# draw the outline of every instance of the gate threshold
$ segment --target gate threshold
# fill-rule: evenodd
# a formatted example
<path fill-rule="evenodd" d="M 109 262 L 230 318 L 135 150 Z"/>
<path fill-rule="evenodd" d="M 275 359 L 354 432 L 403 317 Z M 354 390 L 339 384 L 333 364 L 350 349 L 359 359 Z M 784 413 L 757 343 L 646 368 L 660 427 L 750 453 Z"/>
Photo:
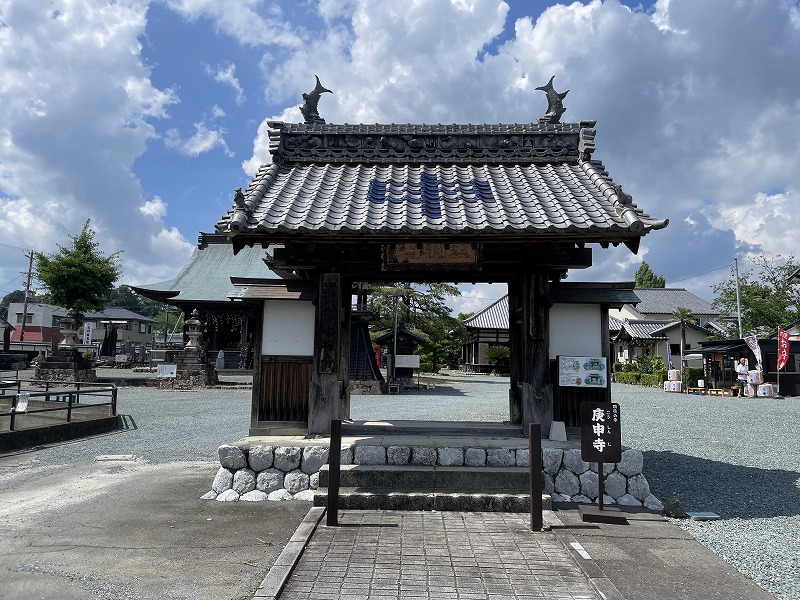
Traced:
<path fill-rule="evenodd" d="M 345 421 L 342 425 L 342 435 L 347 436 L 355 436 L 375 434 L 418 435 L 432 435 L 455 436 L 464 435 L 502 437 L 520 437 L 523 433 L 521 424 L 502 423 L 498 422 L 446 421 L 398 420 L 368 420 L 366 421 Z"/>

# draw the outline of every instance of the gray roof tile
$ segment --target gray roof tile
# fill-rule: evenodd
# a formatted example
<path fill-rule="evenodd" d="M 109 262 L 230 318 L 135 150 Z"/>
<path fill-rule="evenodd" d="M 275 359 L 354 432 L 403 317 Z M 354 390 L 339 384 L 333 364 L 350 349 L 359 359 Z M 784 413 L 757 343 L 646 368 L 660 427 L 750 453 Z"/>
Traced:
<path fill-rule="evenodd" d="M 636 309 L 643 315 L 656 314 L 671 314 L 679 308 L 685 308 L 692 311 L 695 315 L 702 316 L 712 315 L 717 316 L 720 312 L 712 308 L 711 304 L 685 289 L 679 288 L 646 288 L 638 287 L 634 290 L 641 301 Z"/>
<path fill-rule="evenodd" d="M 620 239 L 636 238 L 667 223 L 654 219 L 630 202 L 630 197 L 618 191 L 599 161 L 587 160 L 577 152 L 580 133 L 593 122 L 577 124 L 542 125 L 452 126 L 403 125 L 399 126 L 316 125 L 312 126 L 272 123 L 271 140 L 275 162 L 261 167 L 240 201 L 217 225 L 217 230 L 234 235 L 241 233 L 379 233 L 383 232 L 493 234 L 550 236 L 576 234 L 585 239 L 604 233 L 620 234 Z M 370 147 L 391 135 L 405 136 L 386 143 L 378 159 Z M 473 156 L 470 144 L 484 144 L 479 156 Z M 416 139 L 429 140 L 422 150 L 413 144 Z M 506 153 L 505 147 L 515 147 L 514 154 Z M 319 151 L 306 151 L 313 146 Z"/>

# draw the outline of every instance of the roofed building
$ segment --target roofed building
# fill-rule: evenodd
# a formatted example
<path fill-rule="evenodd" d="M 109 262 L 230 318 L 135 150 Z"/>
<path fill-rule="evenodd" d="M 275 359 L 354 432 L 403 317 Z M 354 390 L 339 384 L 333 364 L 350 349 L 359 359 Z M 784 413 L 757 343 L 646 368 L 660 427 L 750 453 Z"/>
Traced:
<path fill-rule="evenodd" d="M 511 365 L 510 421 L 522 427 L 539 422 L 547 433 L 553 414 L 553 387 L 550 377 L 550 282 L 560 281 L 570 269 L 591 267 L 593 250 L 587 244 L 624 245 L 636 253 L 642 237 L 668 223 L 650 216 L 607 173 L 602 163 L 595 158 L 595 121 L 559 123 L 563 108 L 551 107 L 537 123 L 492 125 L 328 124 L 307 106 L 305 123 L 268 122 L 272 162 L 261 167 L 246 191 L 237 190 L 232 207 L 217 224 L 217 231 L 231 237 L 235 252 L 249 246 L 273 248 L 273 266 L 314 284 L 317 296 L 303 323 L 296 324 L 308 332 L 299 344 L 289 333 L 272 345 L 256 344 L 262 375 L 255 377 L 251 434 L 289 425 L 314 433 L 329 432 L 331 419 L 349 417 L 348 369 L 351 292 L 355 283 L 428 282 L 506 282 L 509 286 Z M 262 385 L 277 368 L 293 381 L 293 397 Z M 266 337 L 268 315 L 257 330 Z M 606 352 L 598 332 L 598 352 Z M 561 104 L 556 93 L 548 101 Z"/>

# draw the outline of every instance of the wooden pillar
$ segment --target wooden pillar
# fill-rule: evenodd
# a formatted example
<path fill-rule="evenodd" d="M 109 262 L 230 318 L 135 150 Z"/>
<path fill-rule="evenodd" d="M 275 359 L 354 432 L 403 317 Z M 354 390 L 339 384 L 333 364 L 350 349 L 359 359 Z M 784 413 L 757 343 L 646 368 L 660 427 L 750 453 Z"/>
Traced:
<path fill-rule="evenodd" d="M 520 297 L 522 290 L 520 281 L 511 281 L 508 285 L 510 368 L 510 382 L 509 399 L 510 423 L 522 423 L 522 402 L 521 383 L 524 377 L 524 349 L 523 345 L 524 331 L 521 309 Z"/>
<path fill-rule="evenodd" d="M 251 394 L 251 413 L 250 436 L 257 427 L 259 422 L 259 409 L 261 401 L 262 390 L 264 383 L 262 380 L 262 341 L 263 331 L 264 303 L 260 301 L 258 308 L 255 312 L 253 325 L 254 329 L 254 338 L 253 379 Z"/>
<path fill-rule="evenodd" d="M 603 355 L 606 361 L 606 386 L 604 390 L 604 402 L 611 402 L 611 379 L 613 371 L 613 362 L 614 354 L 611 347 L 609 319 L 609 307 L 606 305 L 601 305 L 601 344 L 603 351 Z"/>
<path fill-rule="evenodd" d="M 548 299 L 549 281 L 546 271 L 525 272 L 514 282 L 509 285 L 509 328 L 512 360 L 511 379 L 511 416 L 513 422 L 521 422 L 524 432 L 530 423 L 541 424 L 543 434 L 548 434 L 553 418 L 553 390 L 549 378 L 549 315 L 550 303 Z"/>
<path fill-rule="evenodd" d="M 325 273 L 320 276 L 316 313 L 314 350 L 312 378 L 309 389 L 309 401 L 308 432 L 316 434 L 330 434 L 331 419 L 349 419 L 349 385 L 348 376 L 350 335 L 350 299 L 349 288 L 343 286 L 342 277 L 337 273 Z"/>

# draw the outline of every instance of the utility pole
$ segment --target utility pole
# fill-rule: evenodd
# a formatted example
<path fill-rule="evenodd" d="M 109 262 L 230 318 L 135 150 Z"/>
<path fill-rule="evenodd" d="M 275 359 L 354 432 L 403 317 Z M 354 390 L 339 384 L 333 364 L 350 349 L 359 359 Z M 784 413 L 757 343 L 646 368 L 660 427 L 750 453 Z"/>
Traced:
<path fill-rule="evenodd" d="M 738 258 L 734 258 L 734 267 L 736 290 L 737 311 L 739 339 L 743 339 L 742 319 L 741 314 L 740 290 L 739 283 Z"/>
<path fill-rule="evenodd" d="M 29 259 L 29 263 L 24 293 L 23 307 L 22 322 L 20 332 L 20 342 L 24 341 L 25 328 L 27 317 L 27 311 L 32 275 L 32 265 L 35 252 L 31 251 L 25 256 Z"/>

